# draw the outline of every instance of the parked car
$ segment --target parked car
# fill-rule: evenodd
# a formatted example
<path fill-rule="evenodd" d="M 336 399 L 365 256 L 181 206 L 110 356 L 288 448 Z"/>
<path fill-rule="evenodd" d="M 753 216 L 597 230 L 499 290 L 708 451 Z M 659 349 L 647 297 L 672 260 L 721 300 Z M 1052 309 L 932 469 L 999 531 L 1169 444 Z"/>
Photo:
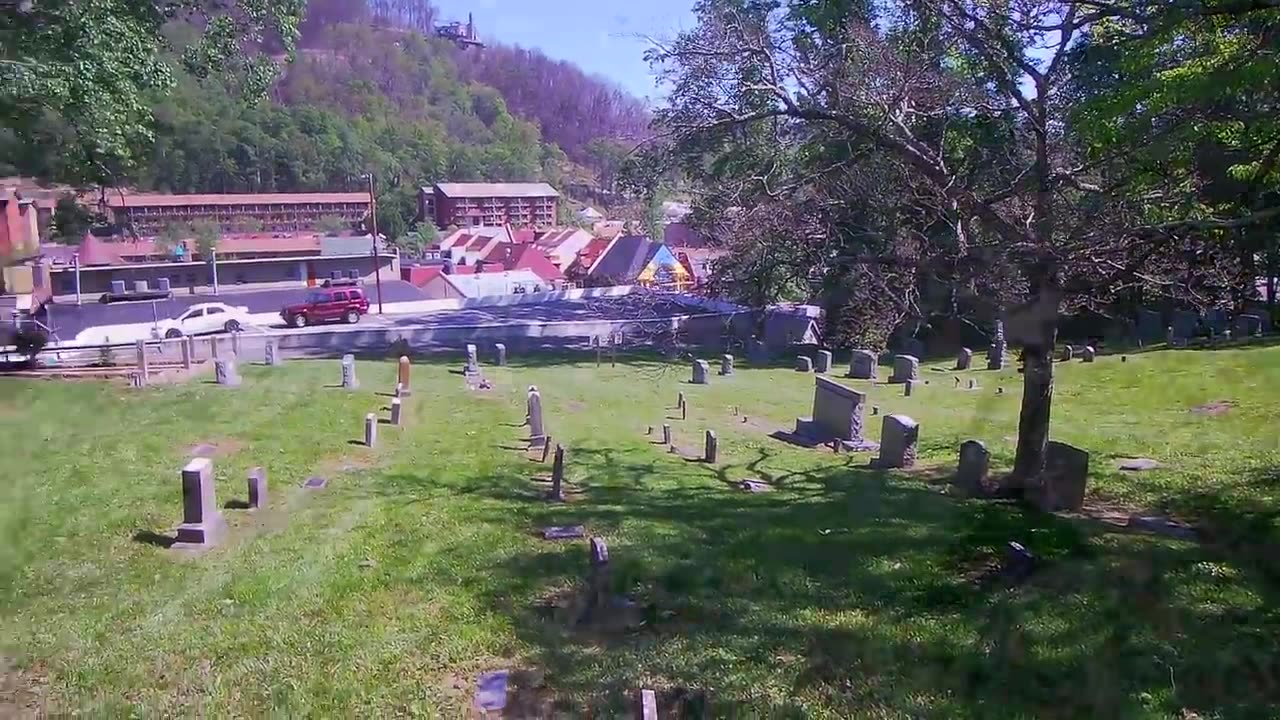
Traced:
<path fill-rule="evenodd" d="M 194 335 L 221 332 L 236 332 L 250 324 L 248 307 L 232 306 L 222 303 L 202 303 L 190 307 L 176 318 L 162 321 L 157 326 L 156 333 L 166 338 L 176 338 L 185 335 Z"/>
<path fill-rule="evenodd" d="M 354 324 L 369 310 L 369 302 L 361 288 L 352 284 L 343 284 L 335 283 L 331 286 L 314 290 L 309 294 L 304 302 L 288 305 L 281 309 L 280 314 L 285 323 L 293 327 L 301 328 L 309 324 L 338 321 Z"/>

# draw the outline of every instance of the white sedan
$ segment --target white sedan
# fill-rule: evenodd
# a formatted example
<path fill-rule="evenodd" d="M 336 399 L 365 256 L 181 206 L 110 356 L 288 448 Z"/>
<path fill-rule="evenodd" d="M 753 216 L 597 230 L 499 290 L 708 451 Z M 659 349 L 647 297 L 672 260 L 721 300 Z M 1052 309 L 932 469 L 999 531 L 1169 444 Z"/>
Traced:
<path fill-rule="evenodd" d="M 222 332 L 236 332 L 250 325 L 248 307 L 231 306 L 221 303 L 202 303 L 190 307 L 176 318 L 159 321 L 155 333 L 166 338 L 176 338 L 185 335 L 193 335 Z"/>

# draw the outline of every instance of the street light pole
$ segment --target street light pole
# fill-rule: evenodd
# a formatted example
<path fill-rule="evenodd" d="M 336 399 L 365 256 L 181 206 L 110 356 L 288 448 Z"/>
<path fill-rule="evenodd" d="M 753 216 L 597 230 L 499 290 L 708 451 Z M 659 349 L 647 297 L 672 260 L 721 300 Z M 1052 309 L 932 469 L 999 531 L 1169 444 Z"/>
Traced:
<path fill-rule="evenodd" d="M 365 175 L 368 181 L 368 189 L 370 200 L 370 214 L 372 229 L 371 249 L 375 272 L 375 280 L 378 298 L 378 313 L 383 315 L 383 301 L 380 274 L 380 258 L 378 250 L 378 236 L 376 214 L 376 198 L 374 192 L 374 174 L 370 172 Z"/>

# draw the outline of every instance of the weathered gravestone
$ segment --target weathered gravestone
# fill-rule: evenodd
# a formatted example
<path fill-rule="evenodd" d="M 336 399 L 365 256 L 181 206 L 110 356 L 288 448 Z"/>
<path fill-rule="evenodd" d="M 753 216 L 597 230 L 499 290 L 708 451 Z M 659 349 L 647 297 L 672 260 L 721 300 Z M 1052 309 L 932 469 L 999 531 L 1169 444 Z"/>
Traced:
<path fill-rule="evenodd" d="M 818 350 L 816 360 L 814 367 L 814 372 L 821 374 L 825 374 L 830 372 L 832 363 L 832 355 L 831 351 L 825 350 Z"/>
<path fill-rule="evenodd" d="M 359 383 L 356 376 L 355 361 L 354 355 L 347 354 L 342 357 L 341 364 L 341 370 L 342 388 L 349 390 L 353 390 L 358 389 Z"/>
<path fill-rule="evenodd" d="M 236 366 L 235 355 L 230 356 L 232 357 L 215 359 L 215 380 L 218 385 L 229 387 L 239 387 L 242 383 Z"/>
<path fill-rule="evenodd" d="M 182 358 L 182 364 L 184 369 L 191 370 L 196 358 L 195 341 L 194 337 L 188 335 L 180 339 Z"/>
<path fill-rule="evenodd" d="M 183 523 L 178 526 L 176 542 L 172 547 L 179 549 L 191 549 L 208 547 L 219 543 L 226 534 L 227 525 L 216 503 L 213 464 L 210 458 L 194 458 L 182 469 L 183 499 Z"/>
<path fill-rule="evenodd" d="M 565 462 L 564 449 L 561 445 L 557 445 L 555 450 L 552 473 L 552 486 L 548 496 L 549 501 L 564 502 L 563 486 L 564 466 Z"/>
<path fill-rule="evenodd" d="M 466 345 L 466 363 L 463 371 L 470 374 L 478 373 L 478 362 L 477 349 L 475 345 L 470 343 Z"/>
<path fill-rule="evenodd" d="M 987 359 L 987 365 L 989 370 L 1002 370 L 1004 366 L 1007 345 L 1004 332 L 1004 325 L 1002 320 L 996 320 L 993 340 L 988 350 Z"/>
<path fill-rule="evenodd" d="M 709 365 L 707 361 L 703 360 L 695 360 L 692 367 L 692 384 L 709 384 Z"/>
<path fill-rule="evenodd" d="M 731 354 L 723 354 L 721 360 L 721 365 L 719 374 L 723 376 L 730 376 L 734 374 L 734 356 Z"/>
<path fill-rule="evenodd" d="M 372 448 L 376 446 L 377 438 L 377 432 L 378 420 L 377 415 L 373 413 L 368 413 L 365 418 L 364 437 L 364 443 L 367 447 Z"/>
<path fill-rule="evenodd" d="M 648 689 L 644 689 L 640 691 L 639 702 L 639 710 L 638 714 L 639 720 L 658 720 L 658 715 L 656 695 L 655 691 Z"/>
<path fill-rule="evenodd" d="M 136 357 L 137 373 L 141 382 L 141 386 L 146 386 L 149 381 L 149 363 L 145 339 L 136 341 Z"/>
<path fill-rule="evenodd" d="M 391 399 L 390 412 L 390 424 L 394 426 L 400 426 L 402 423 L 402 400 L 398 397 Z"/>
<path fill-rule="evenodd" d="M 666 445 L 670 445 L 672 441 L 671 426 L 668 424 L 663 424 L 662 429 L 662 444 Z"/>
<path fill-rule="evenodd" d="M 143 375 L 137 371 L 133 371 L 128 373 L 128 376 L 130 387 L 136 389 L 144 389 L 147 385 Z"/>
<path fill-rule="evenodd" d="M 572 539 L 585 537 L 585 526 L 577 525 L 575 526 L 550 526 L 543 528 L 542 533 L 543 538 L 547 540 Z"/>
<path fill-rule="evenodd" d="M 916 357 L 909 355 L 895 355 L 893 362 L 893 372 L 889 380 L 890 383 L 903 383 L 919 379 L 919 361 Z"/>
<path fill-rule="evenodd" d="M 242 335 L 241 331 L 237 330 L 230 333 L 231 335 L 231 340 L 232 352 L 238 357 L 242 355 Z"/>
<path fill-rule="evenodd" d="M 796 371 L 803 372 L 813 372 L 813 364 L 812 359 L 806 356 L 798 356 L 797 358 Z"/>
<path fill-rule="evenodd" d="M 397 397 L 406 397 L 411 396 L 411 360 L 406 356 L 400 356 L 398 360 L 397 371 L 397 383 L 399 390 Z"/>
<path fill-rule="evenodd" d="M 872 465 L 882 468 L 910 468 L 915 464 L 919 426 L 913 419 L 904 415 L 892 414 L 884 417 L 880 442 L 880 456 Z"/>
<path fill-rule="evenodd" d="M 873 352 L 863 349 L 854 349 L 852 353 L 849 373 L 849 377 L 853 379 L 875 379 L 878 362 L 877 356 Z"/>
<path fill-rule="evenodd" d="M 1064 346 L 1061 356 L 1061 361 L 1066 362 L 1071 361 L 1074 357 L 1074 347 L 1070 344 Z"/>
<path fill-rule="evenodd" d="M 528 388 L 526 423 L 529 427 L 529 444 L 538 445 L 545 442 L 545 431 L 542 406 L 540 393 L 535 385 Z"/>
<path fill-rule="evenodd" d="M 478 677 L 475 703 L 476 709 L 483 713 L 483 717 L 488 717 L 491 712 L 499 716 L 506 707 L 508 691 L 509 670 L 499 670 L 481 673 Z"/>
<path fill-rule="evenodd" d="M 851 451 L 868 451 L 876 449 L 876 442 L 863 438 L 863 407 L 866 398 L 865 394 L 824 377 L 815 377 L 815 389 L 812 418 L 797 418 L 795 434 L 819 443 L 837 440 L 843 449 Z"/>
<path fill-rule="evenodd" d="M 973 353 L 971 349 L 967 348 L 961 348 L 957 354 L 957 357 L 955 367 L 956 370 L 969 370 L 971 367 Z"/>
<path fill-rule="evenodd" d="M 248 500 L 249 508 L 255 510 L 264 507 L 267 503 L 267 475 L 264 467 L 254 467 L 248 472 L 247 479 Z"/>
<path fill-rule="evenodd" d="M 1050 441 L 1047 446 L 1044 471 L 1038 483 L 1025 489 L 1024 494 L 1035 506 L 1046 512 L 1061 511 L 1077 511 L 1081 509 L 1086 489 L 1090 453 L 1062 442 Z"/>
<path fill-rule="evenodd" d="M 1082 362 L 1087 363 L 1091 363 L 1095 361 L 1096 355 L 1095 349 L 1091 346 L 1085 346 L 1082 352 Z"/>
<path fill-rule="evenodd" d="M 589 590 L 590 596 L 588 601 L 587 618 L 590 618 L 592 612 L 605 609 L 609 603 L 609 593 L 611 585 L 610 570 L 610 557 L 607 544 L 602 537 L 592 537 L 590 541 L 590 561 Z"/>
<path fill-rule="evenodd" d="M 270 338 L 266 338 L 264 345 L 264 364 L 273 367 L 283 365 L 283 359 L 279 352 L 276 339 Z"/>
<path fill-rule="evenodd" d="M 1237 338 L 1245 338 L 1262 335 L 1262 321 L 1260 316 L 1253 314 L 1241 314 L 1235 318 L 1235 329 L 1234 333 Z"/>
<path fill-rule="evenodd" d="M 216 359 L 220 357 L 220 343 L 217 335 L 209 335 L 210 357 Z"/>
<path fill-rule="evenodd" d="M 711 430 L 705 431 L 704 448 L 704 462 L 713 464 L 718 461 L 718 440 L 715 432 Z"/>
<path fill-rule="evenodd" d="M 990 455 L 984 444 L 976 440 L 968 440 L 961 444 L 959 452 L 959 458 L 957 470 L 954 482 L 955 487 L 965 495 L 972 497 L 981 495 L 984 491 L 984 486 L 989 476 Z"/>
<path fill-rule="evenodd" d="M 495 365 L 500 367 L 507 366 L 507 348 L 505 344 L 501 343 L 496 343 L 494 347 L 495 351 Z"/>

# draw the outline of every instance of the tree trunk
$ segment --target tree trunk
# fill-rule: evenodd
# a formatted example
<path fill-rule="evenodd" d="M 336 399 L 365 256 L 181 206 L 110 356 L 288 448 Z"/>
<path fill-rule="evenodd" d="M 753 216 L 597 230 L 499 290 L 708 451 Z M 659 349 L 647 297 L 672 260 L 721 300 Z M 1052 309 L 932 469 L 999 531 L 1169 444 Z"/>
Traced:
<path fill-rule="evenodd" d="M 1044 467 L 1049 431 L 1054 380 L 1053 351 L 1056 338 L 1056 324 L 1050 331 L 1048 342 L 1037 345 L 1026 345 L 1023 350 L 1024 368 L 1024 388 L 1019 421 L 1017 445 L 1013 474 L 1015 482 L 1025 487 L 1035 484 Z"/>

